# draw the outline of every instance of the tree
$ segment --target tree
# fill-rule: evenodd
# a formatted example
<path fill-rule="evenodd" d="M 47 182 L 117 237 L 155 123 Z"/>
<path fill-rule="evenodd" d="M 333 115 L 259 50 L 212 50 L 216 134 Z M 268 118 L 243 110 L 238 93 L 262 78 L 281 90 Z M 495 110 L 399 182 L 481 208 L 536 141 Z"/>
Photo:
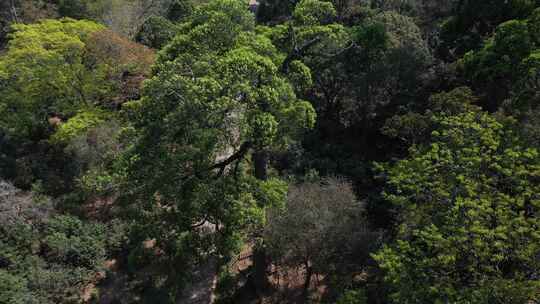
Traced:
<path fill-rule="evenodd" d="M 172 0 L 58 0 L 58 9 L 61 16 L 79 19 L 87 19 L 96 21 L 104 24 L 117 34 L 131 38 L 135 36 L 142 25 L 152 16 L 165 16 Z"/>
<path fill-rule="evenodd" d="M 262 23 L 273 24 L 278 24 L 291 18 L 296 7 L 302 1 L 296 0 L 261 0 L 257 10 L 257 20 Z M 362 12 L 367 6 L 367 2 L 360 0 L 333 0 L 331 1 L 307 1 L 305 2 L 318 3 L 322 2 L 326 5 L 332 5 L 335 11 L 337 19 L 346 24 L 357 21 L 355 20 L 362 16 Z"/>
<path fill-rule="evenodd" d="M 186 18 L 192 14 L 194 9 L 194 3 L 190 0 L 174 0 L 169 6 L 166 17 L 170 20 L 170 21 L 175 22 L 183 21 L 184 18 Z"/>
<path fill-rule="evenodd" d="M 405 143 L 404 147 L 406 154 L 411 145 L 429 144 L 432 132 L 437 128 L 437 124 L 436 117 L 442 115 L 449 116 L 458 115 L 464 112 L 477 112 L 482 109 L 477 105 L 478 99 L 469 87 L 458 87 L 449 92 L 444 92 L 432 95 L 427 103 L 423 104 L 417 104 L 418 112 L 410 111 L 404 114 L 394 116 L 386 121 L 385 125 L 382 130 L 383 134 L 392 138 L 396 138 Z"/>
<path fill-rule="evenodd" d="M 524 147 L 511 126 L 497 120 L 486 113 L 466 111 L 455 115 L 435 115 L 436 127 L 429 145 L 413 146 L 407 158 L 385 166 L 383 171 L 387 184 L 383 196 L 398 208 L 400 225 L 397 229 L 397 239 L 374 255 L 385 275 L 385 279 L 391 288 L 391 298 L 395 303 L 411 302 L 434 303 L 519 303 L 538 300 L 539 241 L 540 233 L 538 229 L 540 206 L 537 199 L 539 155 L 535 149 Z"/>
<path fill-rule="evenodd" d="M 295 6 L 299 1 L 293 0 L 261 0 L 257 12 L 257 20 L 263 23 L 275 21 L 280 19 L 284 19 L 291 16 Z"/>
<path fill-rule="evenodd" d="M 88 19 L 91 15 L 92 5 L 90 1 L 84 0 L 58 0 L 58 9 L 61 16 L 73 18 L 78 19 Z"/>
<path fill-rule="evenodd" d="M 270 36 L 276 44 L 293 59 L 298 60 L 310 68 L 314 84 L 298 93 L 312 103 L 318 114 L 318 119 L 315 129 L 301 142 L 306 154 L 298 160 L 297 171 L 304 173 L 311 169 L 317 169 L 323 176 L 336 174 L 346 176 L 359 183 L 368 191 L 373 188 L 367 175 L 370 167 L 370 162 L 386 155 L 385 149 L 391 149 L 388 138 L 381 136 L 380 130 L 386 119 L 401 111 L 412 109 L 417 102 L 416 96 L 422 95 L 429 75 L 428 70 L 433 59 L 428 46 L 422 37 L 422 33 L 412 18 L 392 12 L 365 10 L 364 17 L 350 27 L 337 22 L 336 10 L 330 7 L 329 2 L 319 1 L 303 1 L 298 4 L 290 23 L 273 27 Z M 325 16 L 318 20 L 315 16 Z"/>
<path fill-rule="evenodd" d="M 95 19 L 103 23 L 116 33 L 131 39 L 135 36 L 142 25 L 150 16 L 165 16 L 171 0 L 116 0 L 108 1 L 98 1 L 102 3 L 99 8 L 94 13 Z"/>
<path fill-rule="evenodd" d="M 357 200 L 350 184 L 344 180 L 328 178 L 318 182 L 309 182 L 293 186 L 289 189 L 285 206 L 276 208 L 270 211 L 268 217 L 268 222 L 265 232 L 265 240 L 276 265 L 282 267 L 303 268 L 305 272 L 304 291 L 304 296 L 308 296 L 312 275 L 317 274 L 335 276 L 357 272 L 361 272 L 368 263 L 369 253 L 375 249 L 379 240 L 379 234 L 370 230 L 363 216 L 364 208 L 363 204 Z"/>
<path fill-rule="evenodd" d="M 28 289 L 26 287 L 26 282 L 19 277 L 15 276 L 4 270 L 0 268 L 0 294 L 1 296 L 0 303 L 5 304 L 19 304 L 28 303 L 29 293 Z"/>
<path fill-rule="evenodd" d="M 496 110 L 505 98 L 509 97 L 510 90 L 512 86 L 517 80 L 522 72 L 519 67 L 523 61 L 531 52 L 534 46 L 531 40 L 527 24 L 525 21 L 512 20 L 504 23 L 497 27 L 496 31 L 492 39 L 488 40 L 484 48 L 476 52 L 470 52 L 465 55 L 461 62 L 468 77 L 474 83 L 476 87 L 482 87 L 482 91 L 487 93 L 486 98 L 495 104 L 489 104 L 485 107 L 492 111 Z"/>
<path fill-rule="evenodd" d="M 499 0 L 478 1 L 470 0 L 454 1 L 455 9 L 454 16 L 450 17 L 442 24 L 441 33 L 441 38 L 442 42 L 439 48 L 440 56 L 449 60 L 454 60 L 462 56 L 469 51 L 481 48 L 483 39 L 491 35 L 496 27 L 503 22 L 514 19 L 525 19 L 538 5 L 537 0 L 511 0 L 507 1 Z"/>
<path fill-rule="evenodd" d="M 54 1 L 40 0 L 7 0 L 0 3 L 0 51 L 4 47 L 8 39 L 8 33 L 11 32 L 11 25 L 19 23 L 32 23 L 44 19 L 57 17 L 57 11 Z"/>
<path fill-rule="evenodd" d="M 162 17 L 156 16 L 152 16 L 146 20 L 139 31 L 135 37 L 136 41 L 149 47 L 156 49 L 160 49 L 167 44 L 174 38 L 175 32 L 175 25 L 170 21 Z"/>
<path fill-rule="evenodd" d="M 16 25 L 6 54 L 0 57 L 0 79 L 2 96 L 0 100 L 1 126 L 6 131 L 21 137 L 27 137 L 36 132 L 42 132 L 47 129 L 47 118 L 52 113 L 61 113 L 69 116 L 82 106 L 90 106 L 93 101 L 103 96 L 100 92 L 107 91 L 108 85 L 104 80 L 103 70 L 90 70 L 85 67 L 83 60 L 85 41 L 93 33 L 104 28 L 100 25 L 87 21 L 77 21 L 70 19 L 48 20 L 32 25 Z"/>
<path fill-rule="evenodd" d="M 183 277 L 173 277 L 181 270 L 173 269 L 165 275 L 170 290 L 179 290 L 190 274 L 186 270 L 196 265 L 197 257 L 204 257 L 210 254 L 228 255 L 245 236 L 250 227 L 260 226 L 264 213 L 265 193 L 282 192 L 283 183 L 274 183 L 268 178 L 266 161 L 258 162 L 256 154 L 285 146 L 306 128 L 313 126 L 315 115 L 310 104 L 297 98 L 293 86 L 279 70 L 283 57 L 266 37 L 255 33 L 253 16 L 247 10 L 243 2 L 232 0 L 218 0 L 198 7 L 186 23 L 180 25 L 181 31 L 159 54 L 154 76 L 146 82 L 142 98 L 126 108 L 136 132 L 133 146 L 126 154 L 126 183 L 129 187 L 125 200 L 129 202 L 144 229 L 139 238 L 156 238 L 158 247 L 164 252 L 163 260 L 182 268 Z M 208 226 L 215 227 L 207 233 L 202 233 L 201 229 Z"/>

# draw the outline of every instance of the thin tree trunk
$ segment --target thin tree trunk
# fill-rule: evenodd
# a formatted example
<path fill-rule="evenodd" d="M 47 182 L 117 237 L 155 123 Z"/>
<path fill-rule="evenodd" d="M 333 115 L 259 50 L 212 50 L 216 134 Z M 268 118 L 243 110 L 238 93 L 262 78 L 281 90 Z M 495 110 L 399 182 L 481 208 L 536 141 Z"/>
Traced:
<path fill-rule="evenodd" d="M 256 287 L 257 292 L 261 294 L 265 293 L 271 286 L 271 285 L 268 279 L 268 271 L 269 267 L 268 256 L 264 247 L 264 244 L 254 249 L 253 258 L 254 280 L 253 282 Z M 268 178 L 267 170 L 268 160 L 268 153 L 262 150 L 258 150 L 253 153 L 252 157 L 254 164 L 255 177 L 259 180 L 267 180 Z"/>
<path fill-rule="evenodd" d="M 306 261 L 305 264 L 306 272 L 304 285 L 303 290 L 303 297 L 305 302 L 307 302 L 309 295 L 309 289 L 311 285 L 311 279 L 313 275 L 313 270 L 311 266 L 309 265 L 309 261 Z"/>
<path fill-rule="evenodd" d="M 267 173 L 268 157 L 268 153 L 265 151 L 260 150 L 253 153 L 253 158 L 255 174 L 255 177 L 260 180 L 267 180 L 268 178 Z"/>
<path fill-rule="evenodd" d="M 259 247 L 254 249 L 253 258 L 253 268 L 254 266 L 253 280 L 256 290 L 259 295 L 267 293 L 271 286 L 268 277 L 268 273 L 269 265 L 267 257 L 266 251 L 263 247 Z"/>
<path fill-rule="evenodd" d="M 19 20 L 16 8 L 15 1 L 13 0 L 11 0 L 11 7 L 10 7 L 12 18 L 13 23 L 19 23 Z"/>

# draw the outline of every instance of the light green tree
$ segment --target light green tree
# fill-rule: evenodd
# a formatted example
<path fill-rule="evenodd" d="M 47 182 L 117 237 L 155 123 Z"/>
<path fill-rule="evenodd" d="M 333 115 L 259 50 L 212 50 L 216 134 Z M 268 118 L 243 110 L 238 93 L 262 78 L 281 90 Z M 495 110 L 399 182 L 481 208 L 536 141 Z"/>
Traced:
<path fill-rule="evenodd" d="M 85 66 L 83 59 L 85 52 L 85 42 L 92 33 L 103 29 L 103 26 L 87 21 L 76 21 L 69 18 L 59 20 L 46 20 L 39 23 L 29 25 L 19 24 L 14 26 L 14 32 L 11 34 L 7 52 L 0 58 L 0 126 L 8 132 L 16 136 L 25 137 L 35 133 L 43 133 L 47 129 L 48 119 L 51 115 L 69 115 L 75 113 L 80 108 L 92 106 L 93 102 L 103 97 L 110 88 L 105 79 L 105 70 L 99 68 L 95 69 L 90 69 Z"/>
<path fill-rule="evenodd" d="M 527 148 L 522 145 L 513 128 L 485 113 L 469 110 L 456 115 L 435 115 L 433 119 L 436 125 L 430 145 L 412 146 L 409 157 L 394 164 L 384 166 L 383 173 L 387 181 L 384 197 L 394 203 L 399 213 L 399 225 L 395 243 L 386 246 L 374 256 L 385 275 L 385 279 L 391 288 L 391 298 L 396 303 L 523 303 L 537 301 L 540 284 L 538 280 L 540 244 L 539 215 L 540 208 L 538 175 L 540 167 L 540 157 L 536 149 Z"/>

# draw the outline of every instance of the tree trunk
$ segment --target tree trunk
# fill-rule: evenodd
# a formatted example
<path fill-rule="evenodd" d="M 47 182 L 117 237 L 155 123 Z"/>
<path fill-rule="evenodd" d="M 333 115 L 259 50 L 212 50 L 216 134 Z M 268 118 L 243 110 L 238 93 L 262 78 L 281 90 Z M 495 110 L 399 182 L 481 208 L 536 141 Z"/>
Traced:
<path fill-rule="evenodd" d="M 253 259 L 253 267 L 254 271 L 253 276 L 253 282 L 256 288 L 257 294 L 264 294 L 271 287 L 270 283 L 268 279 L 268 272 L 269 266 L 267 254 L 263 244 L 254 248 Z M 254 164 L 254 169 L 255 177 L 259 180 L 268 180 L 267 172 L 268 154 L 266 151 L 258 150 L 253 153 L 252 157 Z"/>
<path fill-rule="evenodd" d="M 253 256 L 253 268 L 254 266 L 253 280 L 254 286 L 255 284 L 256 292 L 260 295 L 265 294 L 269 290 L 271 286 L 268 277 L 268 273 L 269 265 L 267 257 L 266 250 L 262 247 L 258 247 L 254 249 Z"/>
<path fill-rule="evenodd" d="M 303 290 L 303 297 L 305 302 L 307 302 L 309 294 L 309 289 L 311 285 L 311 279 L 313 275 L 313 270 L 311 266 L 310 267 L 309 262 L 308 260 L 305 264 L 306 270 L 305 280 Z"/>
<path fill-rule="evenodd" d="M 267 175 L 268 153 L 265 151 L 260 150 L 253 153 L 253 158 L 255 174 L 255 177 L 260 180 L 267 180 L 268 176 Z"/>
<path fill-rule="evenodd" d="M 18 19 L 17 9 L 14 0 L 11 0 L 10 6 L 12 21 L 14 23 L 19 23 L 19 17 Z"/>

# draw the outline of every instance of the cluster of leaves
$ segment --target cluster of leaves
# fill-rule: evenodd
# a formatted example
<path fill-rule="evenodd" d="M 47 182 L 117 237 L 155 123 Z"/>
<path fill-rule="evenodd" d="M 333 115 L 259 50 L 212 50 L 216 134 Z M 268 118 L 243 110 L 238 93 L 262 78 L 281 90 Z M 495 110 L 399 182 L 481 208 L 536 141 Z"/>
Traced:
<path fill-rule="evenodd" d="M 466 0 L 455 4 L 455 13 L 451 17 L 446 19 L 442 25 L 441 33 L 442 43 L 440 49 L 442 52 L 441 56 L 449 56 L 454 59 L 459 58 L 467 52 L 471 50 L 481 47 L 485 38 L 492 34 L 493 30 L 500 24 L 506 21 L 514 19 L 521 19 L 528 16 L 538 5 L 537 0 L 511 0 L 507 1 L 495 0 L 482 1 Z"/>
<path fill-rule="evenodd" d="M 93 100 L 99 100 L 101 92 L 108 92 L 108 85 L 101 69 L 92 70 L 87 69 L 83 61 L 84 47 L 84 42 L 92 33 L 104 29 L 100 25 L 90 22 L 65 19 L 61 20 L 48 20 L 34 25 L 16 25 L 12 34 L 6 55 L 0 60 L 0 74 L 2 86 L 2 106 L 0 110 L 3 128 L 13 134 L 27 138 L 36 128 L 45 129 L 47 124 L 47 117 L 49 113 L 64 113 L 68 115 L 74 112 L 84 104 L 89 104 Z"/>
<path fill-rule="evenodd" d="M 489 38 L 481 49 L 467 53 L 459 62 L 466 77 L 471 80 L 473 87 L 482 93 L 481 97 L 485 99 L 486 109 L 495 110 L 502 106 L 511 114 L 517 117 L 524 115 L 528 111 L 536 108 L 538 89 L 538 58 L 539 46 L 538 29 L 540 25 L 540 9 L 535 9 L 527 20 L 510 20 L 499 25 L 495 30 L 493 36 Z"/>

